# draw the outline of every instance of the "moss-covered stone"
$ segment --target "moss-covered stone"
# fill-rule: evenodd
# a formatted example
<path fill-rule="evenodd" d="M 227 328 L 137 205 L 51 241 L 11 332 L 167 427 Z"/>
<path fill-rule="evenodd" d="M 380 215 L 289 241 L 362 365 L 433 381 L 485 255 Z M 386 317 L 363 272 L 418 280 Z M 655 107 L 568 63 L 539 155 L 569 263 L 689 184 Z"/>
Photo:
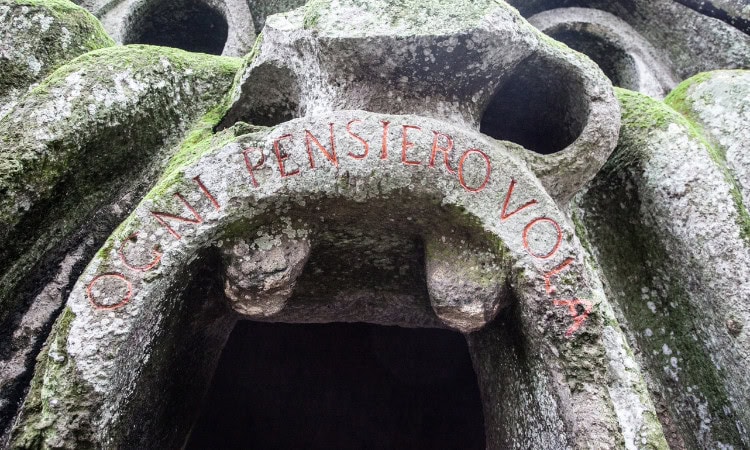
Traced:
<path fill-rule="evenodd" d="M 35 423 L 33 427 L 17 427 L 18 432 L 11 437 L 10 448 L 21 449 L 59 448 L 65 445 L 81 448 L 95 448 L 95 443 L 89 440 L 90 435 L 81 429 L 87 423 L 91 404 L 89 400 L 90 388 L 81 382 L 76 375 L 75 361 L 68 355 L 66 346 L 70 326 L 76 315 L 67 307 L 57 320 L 50 338 L 37 359 L 37 375 L 32 381 L 25 405 L 24 414 L 19 419 L 19 423 Z M 74 414 L 59 415 L 59 410 L 74 411 Z M 53 394 L 60 388 L 68 395 L 62 396 Z M 72 430 L 79 429 L 77 433 L 60 433 L 59 430 Z"/>
<path fill-rule="evenodd" d="M 0 117 L 7 113 L 29 86 L 41 80 L 57 68 L 76 57 L 90 51 L 114 45 L 112 39 L 107 36 L 98 20 L 84 9 L 67 0 L 1 0 L 0 5 L 0 42 L 2 42 L 2 57 L 0 57 Z"/>
<path fill-rule="evenodd" d="M 739 183 L 728 166 L 725 152 L 713 143 L 693 120 L 690 115 L 684 115 L 684 111 L 690 111 L 690 100 L 686 97 L 690 87 L 707 79 L 706 74 L 700 74 L 679 85 L 665 100 L 666 104 L 639 93 L 616 87 L 616 94 L 623 110 L 622 119 L 623 126 L 622 130 L 628 134 L 629 145 L 622 145 L 622 141 L 605 166 L 605 170 L 616 172 L 639 161 L 644 156 L 645 142 L 653 130 L 664 130 L 671 124 L 678 125 L 687 131 L 690 137 L 700 142 L 723 173 L 724 178 L 731 188 L 732 197 L 737 213 L 737 222 L 740 227 L 743 239 L 750 244 L 750 215 L 744 202 Z"/>
<path fill-rule="evenodd" d="M 577 216 L 583 226 L 585 235 L 607 280 L 608 296 L 618 310 L 631 338 L 631 345 L 639 350 L 639 360 L 646 373 L 661 422 L 672 447 L 703 448 L 724 444 L 742 445 L 743 439 L 735 426 L 724 371 L 717 367 L 715 356 L 706 346 L 705 313 L 699 306 L 707 294 L 695 286 L 701 281 L 693 278 L 702 261 L 690 259 L 677 230 L 659 229 L 656 224 L 665 219 L 654 218 L 668 211 L 680 215 L 681 203 L 706 202 L 706 198 L 681 200 L 662 191 L 679 190 L 661 165 L 665 161 L 696 161 L 709 165 L 718 174 L 726 174 L 726 166 L 716 159 L 710 145 L 690 121 L 664 104 L 641 94 L 617 89 L 623 112 L 619 144 L 604 169 L 577 199 Z M 670 148 L 666 145 L 664 136 L 678 136 L 681 142 Z M 727 193 L 732 191 L 731 177 L 721 181 L 721 176 L 715 182 L 726 182 Z M 650 178 L 657 173 L 663 174 L 662 185 Z M 653 204 L 674 197 L 672 206 Z M 679 158 L 669 152 L 685 151 Z M 723 198 L 730 204 L 733 199 Z"/>
<path fill-rule="evenodd" d="M 740 217 L 739 223 L 741 227 L 743 239 L 750 245 L 750 216 L 746 204 L 750 199 L 750 164 L 747 158 L 747 141 L 750 135 L 747 131 L 747 121 L 750 116 L 750 104 L 747 100 L 750 80 L 750 72 L 739 70 L 723 70 L 697 74 L 683 82 L 668 95 L 665 102 L 684 116 L 690 128 L 709 150 L 714 161 L 722 168 L 725 178 L 732 186 L 732 197 Z"/>
<path fill-rule="evenodd" d="M 688 93 L 691 87 L 710 79 L 711 75 L 709 72 L 703 72 L 689 78 L 681 83 L 665 98 L 665 102 L 677 111 L 683 114 L 689 114 L 691 101 L 688 97 Z"/>
<path fill-rule="evenodd" d="M 201 118 L 190 138 L 197 141 L 211 130 L 221 113 L 221 105 L 242 60 L 189 53 L 178 50 L 147 46 L 125 46 L 90 52 L 58 70 L 26 96 L 0 124 L 0 240 L 7 243 L 0 252 L 0 271 L 3 275 L 0 291 L 0 322 L 14 310 L 18 285 L 43 256 L 59 251 L 66 238 L 102 205 L 113 201 L 121 187 L 151 182 L 146 177 L 154 167 L 163 167 L 185 131 Z"/>

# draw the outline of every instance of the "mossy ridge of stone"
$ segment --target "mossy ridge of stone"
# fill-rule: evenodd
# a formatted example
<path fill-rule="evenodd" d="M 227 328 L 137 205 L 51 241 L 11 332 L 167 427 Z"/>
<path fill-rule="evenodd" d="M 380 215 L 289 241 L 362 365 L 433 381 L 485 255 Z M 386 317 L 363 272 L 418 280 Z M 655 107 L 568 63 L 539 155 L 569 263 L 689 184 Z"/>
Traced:
<path fill-rule="evenodd" d="M 615 88 L 616 95 L 621 106 L 622 114 L 621 133 L 617 148 L 612 154 L 602 169 L 608 171 L 617 172 L 631 165 L 638 164 L 645 155 L 644 148 L 651 131 L 664 129 L 670 124 L 675 123 L 687 126 L 688 122 L 676 112 L 663 103 L 636 92 L 620 88 Z"/>
<path fill-rule="evenodd" d="M 750 215 L 746 206 L 750 200 L 750 126 L 750 100 L 750 71 L 742 70 L 721 70 L 698 74 L 680 84 L 664 101 L 684 115 L 704 140 L 718 164 L 725 168 L 725 176 L 733 185 L 733 197 L 742 218 L 741 225 L 744 239 L 750 244 Z"/>
<path fill-rule="evenodd" d="M 13 313 L 19 300 L 17 290 L 20 283 L 43 258 L 60 251 L 65 240 L 98 208 L 112 201 L 121 188 L 143 178 L 138 172 L 150 173 L 149 165 L 164 166 L 164 157 L 175 151 L 173 147 L 180 135 L 209 108 L 217 108 L 240 66 L 240 60 L 203 55 L 192 55 L 183 51 L 153 47 L 138 46 L 112 48 L 90 53 L 63 67 L 33 91 L 1 122 L 0 147 L 3 169 L 0 174 L 2 240 L 7 243 L 0 255 L 0 268 L 3 274 L 0 301 L 0 320 Z M 196 132 L 206 133 L 214 124 L 217 112 L 204 117 Z M 116 101 L 111 98 L 122 86 L 122 80 L 133 81 L 140 91 L 120 89 L 122 97 Z M 54 114 L 58 96 L 68 99 L 67 114 Z M 14 201 L 25 195 L 25 204 Z"/>
<path fill-rule="evenodd" d="M 714 315 L 720 317 L 732 310 L 733 295 L 739 303 L 743 293 L 727 286 L 720 294 L 712 291 L 716 283 L 742 287 L 748 267 L 738 222 L 720 217 L 738 217 L 731 182 L 725 178 L 726 168 L 720 164 L 706 140 L 687 119 L 663 104 L 640 94 L 617 90 L 623 109 L 623 122 L 619 144 L 605 168 L 577 199 L 577 208 L 608 285 L 608 294 L 624 319 L 633 346 L 644 350 L 640 359 L 662 411 L 660 415 L 671 445 L 711 447 L 719 444 L 747 445 L 748 437 L 736 427 L 734 414 L 741 415 L 743 388 L 725 380 L 735 379 L 744 362 L 734 358 L 735 368 L 728 367 L 726 356 L 719 358 L 715 348 L 706 348 L 705 343 L 727 338 L 721 318 L 708 325 L 707 320 Z M 725 280 L 726 274 L 710 261 L 704 261 L 697 255 L 714 252 L 708 247 L 715 238 L 719 247 L 730 249 L 724 257 L 736 266 L 727 273 L 738 273 L 735 279 Z M 698 187 L 704 182 L 715 186 L 703 198 L 699 192 L 679 191 L 684 179 L 668 172 L 686 164 L 699 165 L 705 169 L 682 169 L 700 179 L 690 183 Z M 681 196 L 700 211 L 696 213 L 682 205 Z M 702 210 L 713 207 L 722 214 L 710 214 Z M 701 311 L 709 305 L 713 314 L 709 316 Z M 667 224 L 686 223 L 684 230 Z M 718 225 L 726 230 L 711 231 Z M 685 152 L 678 157 L 669 152 Z"/>
<path fill-rule="evenodd" d="M 36 423 L 33 433 L 32 428 L 18 427 L 19 432 L 11 437 L 9 448 L 18 449 L 58 448 L 66 446 L 74 446 L 78 448 L 96 448 L 96 443 L 89 440 L 89 432 L 69 432 L 76 429 L 85 430 L 91 404 L 88 399 L 90 388 L 78 379 L 74 360 L 68 357 L 66 346 L 71 323 L 75 315 L 69 308 L 65 308 L 58 318 L 48 339 L 37 360 L 37 376 L 32 380 L 26 402 L 25 414 L 17 419 L 22 423 Z M 75 413 L 62 417 L 54 411 L 62 406 Z M 63 397 L 52 394 L 61 386 L 67 386 L 64 390 L 68 395 Z"/>
<path fill-rule="evenodd" d="M 23 99 L 15 109 L 14 114 L 3 119 L 4 128 L 0 135 L 0 153 L 3 157 L 0 169 L 0 190 L 6 195 L 0 203 L 0 223 L 4 224 L 2 238 L 36 202 L 45 200 L 62 177 L 73 169 L 68 165 L 84 156 L 92 157 L 97 145 L 113 153 L 112 139 L 135 127 L 134 135 L 143 141 L 129 142 L 126 150 L 146 153 L 150 151 L 150 141 L 163 141 L 173 131 L 186 128 L 186 124 L 207 108 L 217 105 L 229 86 L 241 60 L 188 53 L 178 50 L 144 46 L 127 46 L 92 52 L 61 68 Z M 57 100 L 64 97 L 68 104 L 61 107 Z M 208 123 L 216 118 L 209 114 L 203 121 Z M 179 115 L 186 112 L 191 116 L 184 119 Z M 139 153 L 131 153 L 126 156 L 133 159 Z"/>
<path fill-rule="evenodd" d="M 99 21 L 87 11 L 67 0 L 1 0 L 0 5 L 0 42 L 3 42 L 3 52 L 0 61 L 0 118 L 9 112 L 15 103 L 31 85 L 41 80 L 57 68 L 76 57 L 90 51 L 114 45 L 114 41 L 107 35 Z"/>
<path fill-rule="evenodd" d="M 747 200 L 743 195 L 742 187 L 726 157 L 726 152 L 716 144 L 711 136 L 707 136 L 701 127 L 695 123 L 692 117 L 681 112 L 689 109 L 690 100 L 686 100 L 686 93 L 692 85 L 707 79 L 704 73 L 685 81 L 672 92 L 665 100 L 666 104 L 628 90 L 616 88 L 616 94 L 624 110 L 622 122 L 628 126 L 622 128 L 628 131 L 628 136 L 622 137 L 618 148 L 604 166 L 604 170 L 616 172 L 628 165 L 639 163 L 640 159 L 647 156 L 644 152 L 650 131 L 667 129 L 672 123 L 685 129 L 692 139 L 699 141 L 722 172 L 724 180 L 729 184 L 732 198 L 737 212 L 736 222 L 740 228 L 740 234 L 745 242 L 750 246 L 750 213 L 745 205 Z M 634 132 L 638 130 L 642 133 Z"/>
<path fill-rule="evenodd" d="M 621 200 L 626 204 L 631 204 L 627 175 L 633 168 L 620 171 L 621 179 L 613 176 L 608 180 L 596 179 L 579 199 L 577 207 L 581 208 L 585 226 L 605 278 L 608 297 L 622 318 L 622 323 L 628 330 L 629 343 L 640 350 L 638 360 L 649 382 L 650 394 L 657 408 L 665 434 L 671 445 L 679 447 L 678 443 L 688 443 L 694 447 L 705 447 L 709 436 L 724 443 L 741 442 L 739 434 L 724 410 L 729 404 L 721 375 L 717 371 L 706 350 L 694 337 L 696 332 L 694 324 L 701 317 L 684 305 L 679 305 L 688 294 L 680 285 L 672 269 L 673 265 L 664 247 L 653 231 L 632 219 L 628 214 L 634 214 L 640 206 L 636 201 L 632 209 L 623 210 L 618 202 L 609 206 L 604 200 L 604 194 Z M 680 352 L 680 377 L 678 382 L 664 371 L 666 358 L 669 367 L 669 357 L 663 353 L 665 344 L 672 353 Z M 654 307 L 659 313 L 652 312 L 643 299 L 643 286 L 659 295 Z M 710 433 L 701 437 L 696 430 L 700 430 L 704 419 L 710 419 Z M 707 414 L 700 414 L 700 403 L 707 404 Z M 655 334 L 650 338 L 643 335 L 646 329 Z M 665 280 L 671 280 L 665 287 Z"/>

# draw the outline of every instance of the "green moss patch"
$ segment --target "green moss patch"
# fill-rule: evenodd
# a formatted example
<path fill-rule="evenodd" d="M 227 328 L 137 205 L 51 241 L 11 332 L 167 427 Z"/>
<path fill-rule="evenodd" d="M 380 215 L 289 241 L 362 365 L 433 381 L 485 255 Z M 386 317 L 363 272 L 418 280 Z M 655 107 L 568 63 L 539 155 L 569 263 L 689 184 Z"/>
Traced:
<path fill-rule="evenodd" d="M 683 82 L 668 95 L 664 102 L 681 114 L 684 120 L 683 122 L 693 135 L 707 148 L 712 159 L 721 170 L 726 181 L 730 186 L 730 190 L 735 207 L 739 217 L 737 222 L 740 228 L 740 235 L 746 244 L 750 245 L 750 214 L 744 203 L 740 185 L 729 166 L 727 162 L 725 150 L 712 139 L 701 127 L 693 110 L 690 98 L 691 88 L 710 79 L 715 76 L 715 72 L 706 72 L 694 76 Z"/>
<path fill-rule="evenodd" d="M 637 191 L 628 187 L 637 184 L 638 167 L 629 167 L 616 172 L 600 173 L 585 194 L 577 198 L 578 207 L 586 211 L 581 220 L 592 246 L 596 248 L 599 264 L 608 282 L 610 299 L 621 311 L 636 341 L 642 366 L 655 383 L 651 384 L 653 398 L 658 410 L 670 418 L 664 422 L 666 434 L 676 431 L 690 448 L 699 448 L 698 431 L 703 424 L 704 414 L 712 420 L 709 425 L 714 440 L 738 445 L 741 441 L 732 419 L 725 410 L 730 405 L 724 385 L 722 372 L 716 368 L 703 345 L 698 325 L 702 318 L 688 305 L 688 294 L 660 237 L 638 220 L 641 207 Z"/>
<path fill-rule="evenodd" d="M 149 46 L 126 46 L 108 48 L 87 53 L 57 70 L 37 87 L 15 108 L 15 113 L 0 120 L 0 160 L 3 166 L 0 176 L 0 238 L 5 244 L 0 251 L 0 322 L 14 311 L 19 301 L 19 287 L 40 262 L 56 252 L 64 252 L 66 240 L 100 208 L 116 199 L 126 187 L 136 196 L 144 190 L 143 174 L 155 173 L 167 166 L 167 159 L 178 150 L 180 137 L 191 127 L 196 127 L 188 141 L 199 141 L 211 132 L 211 128 L 221 114 L 221 105 L 242 63 L 241 59 L 188 53 L 180 50 Z M 188 146 L 180 155 L 188 159 L 196 152 Z M 57 113 L 62 98 L 68 114 Z"/>
<path fill-rule="evenodd" d="M 27 87 L 40 80 L 65 63 L 80 55 L 93 50 L 113 46 L 114 42 L 106 33 L 98 20 L 84 9 L 67 0 L 2 0 L 0 4 L 0 9 L 7 8 L 8 12 L 0 23 L 0 39 L 4 44 L 4 57 L 0 59 L 0 101 L 4 95 L 20 96 Z"/>

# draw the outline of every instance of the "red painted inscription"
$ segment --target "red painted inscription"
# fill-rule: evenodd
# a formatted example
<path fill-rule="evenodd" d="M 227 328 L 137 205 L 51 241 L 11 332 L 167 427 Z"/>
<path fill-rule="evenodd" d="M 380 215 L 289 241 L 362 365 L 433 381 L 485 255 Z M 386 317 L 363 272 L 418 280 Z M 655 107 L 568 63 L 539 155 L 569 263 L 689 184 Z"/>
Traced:
<path fill-rule="evenodd" d="M 197 224 L 203 223 L 203 219 L 190 203 L 178 192 L 173 195 L 180 200 L 192 214 L 195 218 L 187 218 L 168 213 L 153 211 L 151 213 L 161 225 L 163 225 L 177 240 L 181 239 L 181 235 L 177 231 L 173 229 L 165 219 L 167 219 L 178 222 Z"/>
<path fill-rule="evenodd" d="M 527 224 L 523 231 L 523 244 L 525 249 L 533 256 L 540 259 L 549 259 L 557 252 L 562 242 L 562 231 L 560 225 L 555 220 L 545 217 L 541 217 L 533 220 Z M 556 241 L 552 249 L 547 254 L 538 254 L 533 252 L 530 247 L 528 239 L 528 235 L 532 228 L 538 224 L 542 223 L 545 222 L 552 224 L 556 231 Z"/>
<path fill-rule="evenodd" d="M 368 156 L 369 152 L 369 143 L 360 136 L 351 130 L 351 126 L 355 123 L 360 123 L 363 121 L 356 119 L 354 119 L 347 123 L 346 129 L 349 134 L 355 139 L 361 143 L 364 147 L 364 152 L 360 155 L 355 154 L 350 151 L 348 155 L 355 159 L 360 160 L 364 159 Z"/>
<path fill-rule="evenodd" d="M 263 152 L 262 148 L 256 147 L 250 147 L 243 150 L 243 156 L 248 173 L 249 173 L 254 187 L 260 186 L 255 177 L 255 171 L 262 167 L 265 161 L 265 156 Z M 250 152 L 254 152 L 258 151 L 260 156 L 258 162 L 252 164 L 249 156 Z"/>
<path fill-rule="evenodd" d="M 132 283 L 123 275 L 119 273 L 106 273 L 96 276 L 88 285 L 86 291 L 90 303 L 96 310 L 105 310 L 105 311 L 118 309 L 126 305 L 130 300 L 132 296 Z M 100 303 L 93 295 L 93 288 L 96 284 L 105 279 L 112 279 L 117 280 L 125 284 L 126 293 L 120 301 L 114 304 L 109 305 Z"/>
<path fill-rule="evenodd" d="M 451 152 L 456 150 L 453 136 L 432 129 L 433 137 L 430 152 L 428 168 L 435 168 L 441 158 L 447 172 L 469 193 L 479 193 L 487 187 L 492 176 L 492 164 L 488 154 L 477 148 L 471 148 L 462 153 L 455 168 L 451 166 Z M 97 310 L 115 310 L 127 305 L 133 294 L 133 283 L 123 274 L 116 271 L 95 276 L 85 289 L 91 304 Z M 535 218 L 526 224 L 521 233 L 523 247 L 534 259 L 547 260 L 555 256 L 560 249 L 563 239 L 562 227 L 554 219 L 544 216 Z M 551 298 L 554 306 L 566 308 L 574 323 L 566 331 L 565 335 L 570 336 L 581 328 L 591 313 L 593 305 L 591 301 L 578 298 L 567 299 L 553 298 L 558 292 L 552 280 L 563 272 L 572 268 L 576 259 L 569 257 L 543 275 L 545 291 Z M 137 246 L 139 232 L 134 232 L 123 241 L 117 251 L 120 260 L 127 269 L 136 272 L 150 271 L 159 265 L 163 257 L 158 245 L 151 249 L 147 262 L 143 262 L 146 258 L 138 259 L 136 252 L 146 252 L 147 248 Z M 339 166 L 334 123 L 328 123 L 326 146 L 308 129 L 303 130 L 305 146 L 311 170 L 317 169 L 315 153 L 319 153 L 335 167 Z M 150 211 L 151 215 L 177 240 L 183 237 L 172 225 L 179 223 L 200 224 L 204 222 L 203 216 L 178 191 L 174 195 L 192 215 L 186 217 L 159 211 Z M 417 125 L 402 124 L 401 129 L 401 163 L 408 166 L 423 165 L 415 155 L 416 142 L 411 140 L 423 129 Z M 540 204 L 537 199 L 532 198 L 511 210 L 511 204 L 517 183 L 516 179 L 511 179 L 500 212 L 500 222 L 504 223 L 514 218 L 519 213 Z M 302 170 L 299 166 L 290 171 L 287 166 L 290 156 L 282 147 L 283 143 L 294 139 L 293 134 L 285 134 L 274 139 L 272 145 L 281 178 L 299 175 Z M 267 163 L 262 147 L 246 147 L 241 151 L 245 167 L 254 187 L 260 187 L 255 173 Z M 345 126 L 346 132 L 356 146 L 361 148 L 346 152 L 353 160 L 365 160 L 370 154 L 370 143 L 352 128 L 364 121 L 352 118 Z M 94 287 L 105 280 L 110 280 L 107 292 L 121 292 L 113 282 L 123 284 L 126 293 L 115 303 L 105 303 L 94 297 Z M 550 229 L 549 224 L 554 231 L 554 243 L 548 252 L 533 249 L 529 237 L 530 233 Z M 221 211 L 221 204 L 197 175 L 193 179 L 200 191 L 216 211 Z M 390 122 L 381 120 L 382 128 L 380 160 L 388 159 L 388 147 Z M 466 176 L 467 167 L 479 167 L 478 173 L 484 176 Z"/>
<path fill-rule="evenodd" d="M 299 174 L 299 169 L 295 169 L 294 171 L 287 173 L 285 169 L 285 165 L 284 162 L 290 157 L 281 149 L 280 142 L 285 139 L 292 139 L 292 134 L 286 134 L 275 139 L 273 143 L 274 151 L 277 158 L 280 173 L 283 178 Z"/>
<path fill-rule="evenodd" d="M 509 213 L 507 211 L 516 183 L 515 179 L 511 179 L 510 185 L 507 192 L 503 205 L 501 213 L 501 221 L 503 222 L 519 212 L 538 203 L 536 199 L 531 200 Z"/>
<path fill-rule="evenodd" d="M 158 251 L 158 247 L 156 246 L 152 249 L 153 259 L 149 263 L 139 266 L 131 264 L 125 256 L 125 246 L 130 242 L 136 242 L 139 232 L 135 232 L 126 238 L 122 243 L 118 251 L 119 256 L 123 264 L 131 270 L 144 272 L 150 270 L 160 263 L 162 253 Z"/>
<path fill-rule="evenodd" d="M 407 155 L 407 151 L 416 145 L 408 139 L 408 130 L 420 130 L 421 132 L 421 127 L 416 126 L 412 125 L 402 125 L 402 163 L 406 165 L 418 165 L 422 164 L 418 161 L 413 161 L 408 159 Z"/>
<path fill-rule="evenodd" d="M 488 184 L 491 174 L 491 165 L 489 157 L 485 153 L 478 149 L 468 149 L 461 157 L 458 164 L 458 175 L 459 181 L 462 187 L 469 192 L 476 193 L 482 191 Z M 479 154 L 484 161 L 486 166 L 485 176 L 482 183 L 477 187 L 471 187 L 467 185 L 464 176 L 464 164 L 468 157 L 473 154 Z"/>
<path fill-rule="evenodd" d="M 384 160 L 388 158 L 388 133 L 390 122 L 382 121 L 383 128 L 382 137 L 382 143 L 380 159 Z"/>
<path fill-rule="evenodd" d="M 438 151 L 439 152 L 443 153 L 443 158 L 445 166 L 449 173 L 455 175 L 456 171 L 450 167 L 449 155 L 454 146 L 453 138 L 449 135 L 437 131 L 433 131 L 434 135 L 429 166 L 430 167 L 434 167 Z M 446 143 L 444 147 L 439 146 L 439 140 L 441 137 L 445 139 Z"/>
<path fill-rule="evenodd" d="M 329 152 L 309 130 L 305 130 L 305 144 L 309 159 L 311 169 L 315 169 L 316 167 L 312 149 L 310 143 L 314 143 L 320 151 L 334 166 L 338 167 L 338 159 L 336 153 L 335 146 L 334 127 L 334 123 L 329 123 L 330 131 L 330 144 L 331 148 Z"/>

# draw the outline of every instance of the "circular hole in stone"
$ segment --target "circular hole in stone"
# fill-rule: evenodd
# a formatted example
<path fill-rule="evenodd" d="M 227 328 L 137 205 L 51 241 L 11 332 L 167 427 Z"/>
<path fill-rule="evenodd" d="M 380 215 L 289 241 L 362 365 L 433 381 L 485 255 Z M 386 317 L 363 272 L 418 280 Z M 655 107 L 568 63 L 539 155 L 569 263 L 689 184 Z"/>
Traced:
<path fill-rule="evenodd" d="M 187 444 L 186 449 L 213 448 L 335 449 L 341 448 L 485 449 L 484 420 L 478 385 L 464 337 L 459 333 L 437 329 L 411 329 L 364 324 L 289 325 L 242 321 L 237 324 L 224 349 L 204 407 Z"/>
<path fill-rule="evenodd" d="M 520 64 L 509 79 L 501 84 L 487 106 L 480 122 L 480 132 L 497 139 L 511 141 L 539 154 L 552 154 L 562 150 L 575 141 L 582 132 L 587 122 L 589 107 L 580 76 L 568 68 L 542 57 L 532 56 Z"/>
<path fill-rule="evenodd" d="M 639 84 L 639 78 L 634 59 L 623 49 L 610 40 L 601 35 L 602 31 L 597 29 L 595 24 L 573 23 L 556 27 L 545 31 L 549 36 L 590 57 L 602 70 L 614 85 L 631 90 L 638 90 Z"/>
<path fill-rule="evenodd" d="M 227 40 L 228 32 L 228 25 L 222 13 L 198 0 L 172 0 L 170 1 L 152 1 L 148 3 L 140 10 L 135 13 L 135 18 L 124 41 L 125 44 L 146 44 L 178 48 L 188 51 L 220 55 Z"/>

